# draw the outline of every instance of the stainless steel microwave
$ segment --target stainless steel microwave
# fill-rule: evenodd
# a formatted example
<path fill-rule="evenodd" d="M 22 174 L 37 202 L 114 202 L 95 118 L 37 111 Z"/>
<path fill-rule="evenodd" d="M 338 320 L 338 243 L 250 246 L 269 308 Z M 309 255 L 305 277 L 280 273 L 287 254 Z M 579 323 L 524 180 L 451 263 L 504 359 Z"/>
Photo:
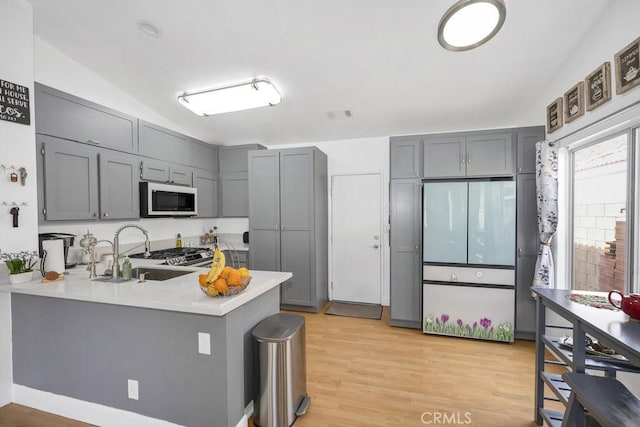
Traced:
<path fill-rule="evenodd" d="M 140 182 L 140 217 L 186 216 L 193 216 L 197 215 L 197 188 L 148 182 Z"/>

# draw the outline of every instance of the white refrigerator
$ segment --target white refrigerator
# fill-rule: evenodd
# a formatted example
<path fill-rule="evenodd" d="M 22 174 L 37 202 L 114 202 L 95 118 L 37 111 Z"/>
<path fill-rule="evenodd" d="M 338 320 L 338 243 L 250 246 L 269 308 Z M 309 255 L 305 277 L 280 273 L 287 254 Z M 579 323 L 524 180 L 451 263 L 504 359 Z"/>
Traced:
<path fill-rule="evenodd" d="M 514 337 L 515 297 L 515 264 L 516 186 L 513 180 L 498 179 L 474 180 L 432 181 L 423 183 L 423 332 L 427 333 L 506 342 L 512 342 Z"/>

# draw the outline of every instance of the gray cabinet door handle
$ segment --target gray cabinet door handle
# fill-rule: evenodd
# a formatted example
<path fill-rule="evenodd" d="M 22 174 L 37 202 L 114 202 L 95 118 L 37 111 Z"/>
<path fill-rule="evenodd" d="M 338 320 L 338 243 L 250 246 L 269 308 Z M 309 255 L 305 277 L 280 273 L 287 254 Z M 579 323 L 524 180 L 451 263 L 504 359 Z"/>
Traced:
<path fill-rule="evenodd" d="M 103 217 L 108 217 L 109 215 L 108 211 L 107 213 L 106 211 L 103 215 Z"/>
<path fill-rule="evenodd" d="M 379 247 L 380 246 L 376 244 L 372 246 L 368 246 L 371 248 L 378 249 Z"/>
<path fill-rule="evenodd" d="M 97 140 L 94 140 L 90 139 L 86 142 L 97 145 L 101 144 L 101 142 Z"/>

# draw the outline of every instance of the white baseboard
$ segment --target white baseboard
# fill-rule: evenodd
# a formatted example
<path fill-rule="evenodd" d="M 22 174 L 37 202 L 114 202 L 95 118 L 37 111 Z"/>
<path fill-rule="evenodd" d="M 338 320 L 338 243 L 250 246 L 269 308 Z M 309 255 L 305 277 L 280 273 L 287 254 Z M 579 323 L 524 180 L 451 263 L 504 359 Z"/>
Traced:
<path fill-rule="evenodd" d="M 127 411 L 52 393 L 38 390 L 16 384 L 12 385 L 13 402 L 22 405 L 76 420 L 105 427 L 183 427 L 177 424 Z M 248 423 L 248 418 L 253 412 L 253 400 L 244 410 L 244 414 L 238 422 L 235 427 L 246 427 Z"/>
<path fill-rule="evenodd" d="M 127 411 L 109 407 L 102 405 L 38 390 L 19 385 L 13 383 L 13 402 L 43 411 L 70 418 L 87 423 L 108 427 L 181 427 L 176 424 Z"/>

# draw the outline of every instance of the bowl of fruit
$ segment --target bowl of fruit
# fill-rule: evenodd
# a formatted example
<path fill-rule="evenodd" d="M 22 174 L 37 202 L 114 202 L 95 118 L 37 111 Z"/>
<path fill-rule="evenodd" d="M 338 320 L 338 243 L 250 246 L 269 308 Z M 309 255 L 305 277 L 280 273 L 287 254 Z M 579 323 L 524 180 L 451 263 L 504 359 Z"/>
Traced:
<path fill-rule="evenodd" d="M 201 290 L 206 294 L 213 297 L 224 297 L 238 294 L 248 286 L 251 279 L 250 273 L 248 269 L 244 267 L 237 269 L 225 264 L 225 256 L 216 245 L 213 257 L 212 266 L 208 273 L 200 274 L 198 278 Z"/>

